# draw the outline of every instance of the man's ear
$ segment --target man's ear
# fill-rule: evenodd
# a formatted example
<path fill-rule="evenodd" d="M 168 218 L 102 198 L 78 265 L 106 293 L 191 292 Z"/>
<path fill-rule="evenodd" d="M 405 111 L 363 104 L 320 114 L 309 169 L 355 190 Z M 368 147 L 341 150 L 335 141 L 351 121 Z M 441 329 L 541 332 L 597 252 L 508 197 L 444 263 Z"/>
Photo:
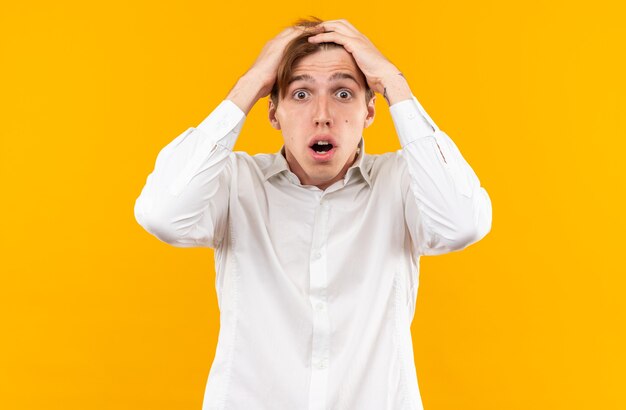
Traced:
<path fill-rule="evenodd" d="M 268 112 L 269 121 L 274 129 L 279 130 L 281 129 L 280 123 L 276 117 L 276 112 L 277 108 L 274 104 L 272 99 L 268 98 L 269 103 Z"/>
<path fill-rule="evenodd" d="M 367 111 L 368 113 L 364 123 L 364 128 L 370 127 L 368 126 L 374 121 L 375 111 L 375 102 L 376 96 L 374 95 L 370 100 L 367 105 Z"/>

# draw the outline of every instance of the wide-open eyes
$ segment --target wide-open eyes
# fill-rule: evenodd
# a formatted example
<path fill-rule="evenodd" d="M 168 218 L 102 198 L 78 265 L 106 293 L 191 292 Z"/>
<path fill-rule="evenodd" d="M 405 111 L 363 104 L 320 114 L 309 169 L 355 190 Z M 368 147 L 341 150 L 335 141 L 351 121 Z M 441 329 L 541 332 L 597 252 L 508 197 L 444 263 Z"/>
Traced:
<path fill-rule="evenodd" d="M 302 100 L 305 99 L 308 94 L 308 92 L 303 90 L 298 90 L 294 92 L 294 99 L 298 100 Z"/>
<path fill-rule="evenodd" d="M 337 94 L 341 99 L 349 99 L 352 95 L 352 94 L 349 90 L 345 89 L 341 89 L 343 90 L 339 90 Z"/>
<path fill-rule="evenodd" d="M 293 99 L 300 101 L 305 100 L 310 97 L 310 91 L 303 89 L 299 89 L 294 91 L 292 95 Z M 353 95 L 352 91 L 348 89 L 343 88 L 335 92 L 336 97 L 341 100 L 349 100 Z"/>

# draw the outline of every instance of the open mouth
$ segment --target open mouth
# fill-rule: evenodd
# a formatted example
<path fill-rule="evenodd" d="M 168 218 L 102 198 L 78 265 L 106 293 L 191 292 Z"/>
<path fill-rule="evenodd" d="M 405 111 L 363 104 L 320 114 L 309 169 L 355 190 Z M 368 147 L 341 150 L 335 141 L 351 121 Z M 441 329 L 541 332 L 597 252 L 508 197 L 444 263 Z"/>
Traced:
<path fill-rule="evenodd" d="M 320 163 L 330 163 L 338 148 L 335 140 L 330 136 L 323 136 L 321 135 L 314 138 L 310 143 L 309 148 L 311 156 L 315 162 Z"/>
<path fill-rule="evenodd" d="M 313 144 L 310 148 L 314 151 L 319 154 L 323 154 L 333 149 L 333 145 L 331 143 L 327 142 L 320 141 Z"/>

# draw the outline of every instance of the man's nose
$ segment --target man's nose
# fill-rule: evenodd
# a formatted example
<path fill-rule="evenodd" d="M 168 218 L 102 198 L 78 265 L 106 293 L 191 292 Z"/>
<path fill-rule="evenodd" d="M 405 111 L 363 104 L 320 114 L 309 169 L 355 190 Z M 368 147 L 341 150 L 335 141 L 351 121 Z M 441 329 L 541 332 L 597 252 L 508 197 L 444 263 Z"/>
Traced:
<path fill-rule="evenodd" d="M 315 126 L 325 125 L 329 127 L 332 125 L 332 117 L 330 112 L 330 108 L 326 97 L 319 97 L 315 106 L 315 110 L 313 118 Z"/>

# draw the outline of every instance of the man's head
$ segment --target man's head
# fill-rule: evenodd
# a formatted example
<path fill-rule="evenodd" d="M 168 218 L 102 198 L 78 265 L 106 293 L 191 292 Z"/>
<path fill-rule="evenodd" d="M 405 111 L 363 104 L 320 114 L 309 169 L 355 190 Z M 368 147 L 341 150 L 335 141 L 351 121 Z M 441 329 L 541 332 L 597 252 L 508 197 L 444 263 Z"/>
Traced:
<path fill-rule="evenodd" d="M 342 177 L 355 160 L 363 129 L 369 126 L 373 120 L 375 96 L 352 56 L 340 45 L 333 43 L 311 43 L 307 39 L 316 33 L 304 32 L 287 46 L 278 68 L 276 82 L 270 96 L 269 117 L 273 127 L 282 131 L 287 159 L 290 167 L 304 185 L 315 185 L 323 189 Z M 309 27 L 322 21 L 318 20 L 300 20 L 294 25 Z M 315 153 L 328 149 L 326 154 Z"/>

